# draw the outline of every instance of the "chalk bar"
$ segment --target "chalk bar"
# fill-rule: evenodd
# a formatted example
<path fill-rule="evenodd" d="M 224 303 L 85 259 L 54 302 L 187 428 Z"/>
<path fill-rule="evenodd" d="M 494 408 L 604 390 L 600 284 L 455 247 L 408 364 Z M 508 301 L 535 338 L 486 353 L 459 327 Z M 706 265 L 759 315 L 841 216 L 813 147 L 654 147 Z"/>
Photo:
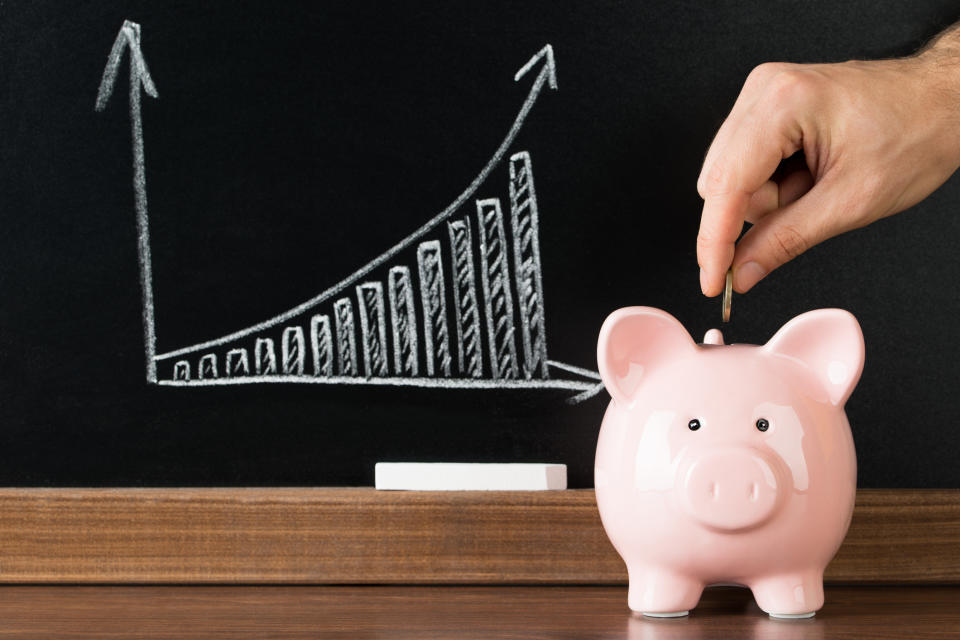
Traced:
<path fill-rule="evenodd" d="M 424 491 L 465 490 L 562 490 L 567 488 L 566 464 L 516 463 L 412 463 L 380 462 L 375 465 L 375 487 L 379 490 L 419 490 Z"/>

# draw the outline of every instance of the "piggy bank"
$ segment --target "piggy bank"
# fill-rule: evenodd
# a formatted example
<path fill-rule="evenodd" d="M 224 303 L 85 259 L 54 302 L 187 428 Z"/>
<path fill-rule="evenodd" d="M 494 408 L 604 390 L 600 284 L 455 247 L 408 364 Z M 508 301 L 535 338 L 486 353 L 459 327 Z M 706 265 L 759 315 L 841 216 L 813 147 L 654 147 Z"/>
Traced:
<path fill-rule="evenodd" d="M 857 320 L 845 310 L 825 309 L 808 312 L 789 321 L 765 345 L 725 344 L 719 330 L 708 331 L 703 344 L 697 344 L 674 317 L 656 308 L 630 307 L 613 312 L 602 326 L 598 347 L 599 372 L 611 398 L 599 435 L 595 465 L 596 497 L 604 529 L 629 570 L 629 609 L 650 616 L 681 616 L 697 605 L 704 587 L 717 584 L 749 586 L 760 608 L 774 617 L 810 617 L 823 605 L 823 572 L 842 542 L 852 515 L 856 485 L 855 449 L 844 405 L 861 374 L 864 360 L 863 336 Z"/>

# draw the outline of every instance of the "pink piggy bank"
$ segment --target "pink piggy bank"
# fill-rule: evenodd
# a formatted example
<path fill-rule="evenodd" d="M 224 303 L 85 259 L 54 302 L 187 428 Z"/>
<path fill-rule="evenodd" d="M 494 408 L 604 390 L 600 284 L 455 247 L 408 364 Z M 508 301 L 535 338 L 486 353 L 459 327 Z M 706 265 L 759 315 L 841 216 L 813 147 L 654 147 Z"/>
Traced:
<path fill-rule="evenodd" d="M 856 485 L 856 452 L 843 406 L 861 375 L 864 359 L 863 335 L 856 319 L 845 310 L 825 309 L 808 312 L 786 323 L 766 345 L 724 345 L 719 330 L 710 330 L 700 346 L 670 314 L 651 307 L 634 307 L 617 310 L 602 325 L 598 347 L 599 371 L 612 398 L 601 425 L 595 463 L 595 488 L 600 515 L 609 538 L 626 563 L 629 576 L 628 607 L 649 616 L 681 616 L 697 605 L 705 585 L 732 584 L 750 587 L 760 608 L 774 617 L 811 617 L 823 604 L 822 573 L 842 542 L 852 515 Z"/>

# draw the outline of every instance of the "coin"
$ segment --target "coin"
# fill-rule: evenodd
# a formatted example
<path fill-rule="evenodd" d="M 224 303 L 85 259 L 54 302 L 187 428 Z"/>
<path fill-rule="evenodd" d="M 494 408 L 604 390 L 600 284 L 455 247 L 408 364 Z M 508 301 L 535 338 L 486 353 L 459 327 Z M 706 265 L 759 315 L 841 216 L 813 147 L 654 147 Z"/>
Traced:
<path fill-rule="evenodd" d="M 725 324 L 730 321 L 732 296 L 733 292 L 733 272 L 732 267 L 727 271 L 722 303 L 722 320 Z"/>

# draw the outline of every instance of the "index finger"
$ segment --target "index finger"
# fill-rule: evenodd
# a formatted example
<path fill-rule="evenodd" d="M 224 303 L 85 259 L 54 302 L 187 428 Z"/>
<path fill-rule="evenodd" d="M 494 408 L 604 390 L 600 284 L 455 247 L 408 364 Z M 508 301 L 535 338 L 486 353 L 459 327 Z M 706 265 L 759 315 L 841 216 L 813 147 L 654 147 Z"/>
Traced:
<path fill-rule="evenodd" d="M 751 106 L 750 112 L 739 118 L 737 125 L 727 136 L 724 144 L 703 167 L 699 183 L 704 202 L 697 242 L 697 253 L 701 271 L 701 288 L 706 296 L 715 296 L 721 292 L 725 273 L 732 263 L 737 239 L 742 229 L 751 196 L 770 179 L 782 159 L 797 151 L 800 143 L 799 130 L 781 110 L 778 114 L 770 113 L 767 105 L 760 101 Z"/>

